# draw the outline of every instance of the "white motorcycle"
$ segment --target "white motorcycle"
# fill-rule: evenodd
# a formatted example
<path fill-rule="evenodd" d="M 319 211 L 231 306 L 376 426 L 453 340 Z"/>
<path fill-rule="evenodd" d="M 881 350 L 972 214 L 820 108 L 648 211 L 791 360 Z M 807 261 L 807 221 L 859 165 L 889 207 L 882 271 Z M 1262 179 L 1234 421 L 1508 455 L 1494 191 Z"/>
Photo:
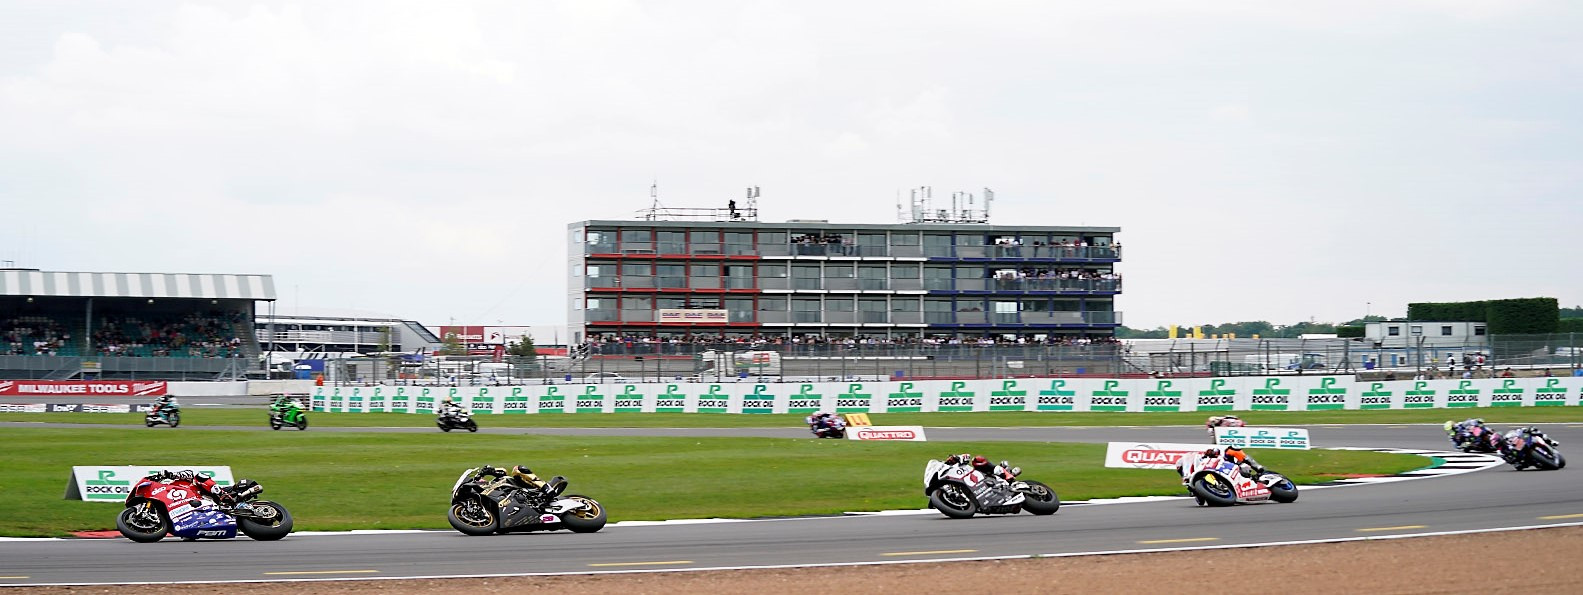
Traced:
<path fill-rule="evenodd" d="M 1183 484 L 1194 496 L 1199 505 L 1220 506 L 1230 506 L 1240 503 L 1251 503 L 1269 501 L 1288 503 L 1298 500 L 1297 486 L 1287 478 L 1277 473 L 1265 471 L 1255 479 L 1244 475 L 1240 466 L 1218 455 L 1206 456 L 1201 454 L 1186 456 L 1180 469 Z"/>
<path fill-rule="evenodd" d="M 1036 515 L 1048 515 L 1057 512 L 1060 503 L 1055 491 L 1041 482 L 1029 480 L 1006 481 L 998 477 L 987 476 L 968 464 L 948 464 L 943 461 L 931 459 L 926 465 L 924 476 L 925 495 L 929 498 L 930 507 L 951 518 L 969 518 L 977 514 L 1016 514 L 1024 510 Z M 996 475 L 1000 474 L 1002 468 L 996 467 Z"/>

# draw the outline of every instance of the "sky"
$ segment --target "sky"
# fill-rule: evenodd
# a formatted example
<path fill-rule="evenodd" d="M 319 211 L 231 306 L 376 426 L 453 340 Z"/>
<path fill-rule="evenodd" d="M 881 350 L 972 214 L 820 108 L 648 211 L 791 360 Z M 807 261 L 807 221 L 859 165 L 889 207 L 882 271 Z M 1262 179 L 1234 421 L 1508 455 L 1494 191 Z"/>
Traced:
<path fill-rule="evenodd" d="M 761 220 L 820 219 L 851 223 L 894 223 L 897 193 L 927 184 L 939 195 L 993 188 L 992 223 L 1121 227 L 1125 291 L 1116 304 L 1129 327 L 1237 321 L 1343 321 L 1369 314 L 1404 315 L 1406 302 L 1550 296 L 1567 306 L 1583 303 L 1583 246 L 1583 4 L 1574 2 L 1442 0 L 1386 2 L 841 2 L 789 1 L 221 2 L 8 0 L 0 8 L 0 261 L 42 270 L 271 274 L 283 314 L 328 309 L 380 312 L 429 324 L 550 325 L 566 321 L 567 224 L 588 219 L 631 219 L 655 182 L 664 205 L 717 207 L 759 185 Z"/>

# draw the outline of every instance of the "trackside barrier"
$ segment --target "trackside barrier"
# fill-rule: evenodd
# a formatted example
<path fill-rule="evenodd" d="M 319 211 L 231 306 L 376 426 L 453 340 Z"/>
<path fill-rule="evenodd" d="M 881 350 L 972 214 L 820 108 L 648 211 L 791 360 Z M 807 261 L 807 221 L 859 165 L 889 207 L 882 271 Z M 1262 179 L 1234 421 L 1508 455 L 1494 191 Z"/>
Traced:
<path fill-rule="evenodd" d="M 1184 378 L 1180 379 L 1095 379 L 1057 378 L 869 382 L 572 384 L 491 387 L 408 387 L 404 386 L 318 387 L 311 395 L 314 412 L 388 412 L 433 414 L 436 403 L 448 397 L 480 414 L 549 414 L 643 412 L 806 414 L 821 410 L 850 413 L 1005 411 L 1200 411 L 1287 411 L 1534 406 L 1577 406 L 1583 398 L 1583 377 L 1359 382 L 1349 376 Z"/>

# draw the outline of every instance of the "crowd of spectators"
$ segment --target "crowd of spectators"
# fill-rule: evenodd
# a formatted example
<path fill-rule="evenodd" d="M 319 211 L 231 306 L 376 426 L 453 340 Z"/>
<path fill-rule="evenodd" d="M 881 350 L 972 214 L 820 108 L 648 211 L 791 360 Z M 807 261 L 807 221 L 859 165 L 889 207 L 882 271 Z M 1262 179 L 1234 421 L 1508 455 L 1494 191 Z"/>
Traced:
<path fill-rule="evenodd" d="M 0 321 L 0 344 L 5 347 L 4 353 L 10 355 L 63 355 L 71 344 L 71 335 L 62 324 L 51 318 L 39 316 L 21 316 Z"/>
<path fill-rule="evenodd" d="M 1006 269 L 997 271 L 993 277 L 1002 288 L 1025 286 L 1058 288 L 1089 287 L 1119 287 L 1122 276 L 1117 272 L 1075 268 L 1063 269 L 1038 268 L 1025 267 L 1018 269 Z"/>
<path fill-rule="evenodd" d="M 91 344 L 99 356 L 210 357 L 230 358 L 242 356 L 243 339 L 235 334 L 238 325 L 247 319 L 244 313 L 230 311 L 212 311 L 178 316 L 139 315 L 107 316 L 95 322 Z"/>

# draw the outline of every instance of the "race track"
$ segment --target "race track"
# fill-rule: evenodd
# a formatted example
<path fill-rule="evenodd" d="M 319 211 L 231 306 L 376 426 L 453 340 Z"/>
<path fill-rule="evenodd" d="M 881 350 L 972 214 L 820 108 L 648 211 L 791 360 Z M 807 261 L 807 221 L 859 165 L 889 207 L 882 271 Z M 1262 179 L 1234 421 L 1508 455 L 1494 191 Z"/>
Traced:
<path fill-rule="evenodd" d="M 1107 552 L 1402 535 L 1583 523 L 1583 475 L 1571 468 L 1555 472 L 1518 471 L 1502 466 L 1450 477 L 1304 491 L 1297 503 L 1256 505 L 1222 509 L 1197 508 L 1189 498 L 1067 506 L 1053 516 L 982 517 L 954 521 L 933 513 L 694 523 L 618 524 L 588 536 L 561 532 L 471 538 L 452 531 L 361 534 L 295 535 L 273 544 L 240 540 L 138 544 L 123 539 L 0 541 L 0 584 L 71 584 L 184 581 L 248 581 L 387 578 L 692 569 L 793 565 L 872 563 Z M 989 440 L 1088 441 L 1125 440 L 1168 442 L 1202 441 L 1202 428 L 1095 428 L 929 429 L 930 441 Z M 1440 450 L 1447 445 L 1437 425 L 1405 426 L 1310 426 L 1317 444 Z M 805 436 L 796 430 L 496 429 L 491 432 Z M 1583 438 L 1583 424 L 1549 424 L 1544 428 L 1566 448 Z M 1060 490 L 1060 474 L 1037 478 Z M 349 431 L 414 431 L 407 429 L 345 429 Z"/>

